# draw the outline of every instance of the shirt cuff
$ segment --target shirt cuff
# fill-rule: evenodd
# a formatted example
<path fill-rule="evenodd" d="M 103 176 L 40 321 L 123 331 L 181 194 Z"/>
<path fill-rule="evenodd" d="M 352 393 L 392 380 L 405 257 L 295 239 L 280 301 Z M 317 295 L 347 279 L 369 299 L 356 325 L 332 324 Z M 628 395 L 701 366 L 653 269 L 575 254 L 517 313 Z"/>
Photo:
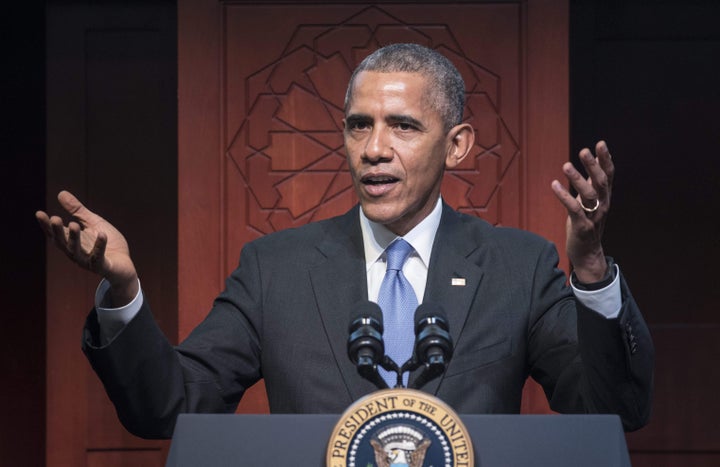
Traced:
<path fill-rule="evenodd" d="M 580 289 L 573 274 L 570 281 L 575 297 L 585 306 L 609 319 L 618 318 L 622 307 L 622 303 L 620 283 L 620 273 L 618 264 L 612 264 L 614 277 L 610 284 L 604 287 L 594 290 Z"/>
<path fill-rule="evenodd" d="M 142 306 L 144 300 L 140 283 L 138 278 L 138 292 L 132 301 L 123 307 L 115 308 L 106 307 L 109 303 L 108 292 L 110 288 L 109 282 L 104 279 L 102 279 L 96 291 L 95 298 L 95 307 L 97 311 L 97 317 L 100 331 L 101 345 L 106 345 L 110 343 L 134 317 L 139 311 Z"/>

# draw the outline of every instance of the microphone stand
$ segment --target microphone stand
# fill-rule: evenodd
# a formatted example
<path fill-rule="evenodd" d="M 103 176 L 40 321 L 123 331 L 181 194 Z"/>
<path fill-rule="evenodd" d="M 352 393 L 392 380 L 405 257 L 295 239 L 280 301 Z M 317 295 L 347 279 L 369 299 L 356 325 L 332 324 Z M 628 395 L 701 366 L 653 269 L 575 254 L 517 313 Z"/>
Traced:
<path fill-rule="evenodd" d="M 400 367 L 389 357 L 385 355 L 379 364 L 384 370 L 396 373 L 396 384 L 393 388 L 404 388 L 402 376 L 405 372 L 411 372 L 422 366 L 424 367 L 423 371 L 413 384 L 411 388 L 419 389 L 428 382 L 439 376 L 444 372 L 446 365 L 445 358 L 441 355 L 431 356 L 426 364 L 421 363 L 414 357 L 407 361 Z M 385 389 L 389 388 L 387 382 L 382 378 L 377 370 L 377 365 L 373 364 L 372 359 L 365 359 L 360 356 L 357 365 L 357 370 L 362 377 L 376 385 L 380 389 Z"/>
<path fill-rule="evenodd" d="M 393 388 L 403 388 L 402 380 L 402 376 L 404 372 L 391 358 L 384 354 L 383 360 L 380 362 L 380 366 L 387 371 L 391 371 L 396 373 L 396 384 Z M 384 379 L 379 376 L 379 373 L 375 372 L 383 382 L 384 387 L 388 387 Z"/>
<path fill-rule="evenodd" d="M 418 389 L 430 381 L 440 376 L 445 370 L 447 364 L 442 354 L 438 356 L 431 356 L 426 363 L 423 364 L 424 368 L 419 377 L 414 381 L 413 388 Z M 420 366 L 419 362 L 415 367 L 416 368 Z"/>
<path fill-rule="evenodd" d="M 358 372 L 362 377 L 376 385 L 380 389 L 384 389 L 388 388 L 386 381 L 382 378 L 377 370 L 377 365 L 373 362 L 371 358 L 362 358 L 361 356 L 358 360 L 357 367 Z M 386 355 L 380 365 L 387 370 L 392 371 L 385 366 L 385 360 L 390 360 Z M 391 359 L 390 362 L 394 364 Z M 397 365 L 395 365 L 396 369 Z"/>
<path fill-rule="evenodd" d="M 447 364 L 444 357 L 441 352 L 439 354 L 429 355 L 427 363 L 422 363 L 414 356 L 406 362 L 400 367 L 389 357 L 385 355 L 379 364 L 384 370 L 395 372 L 397 376 L 395 388 L 404 388 L 402 376 L 405 372 L 411 372 L 422 366 L 423 370 L 419 377 L 415 381 L 411 388 L 418 389 L 428 382 L 440 376 L 445 370 Z M 361 375 L 383 389 L 388 387 L 384 379 L 380 377 L 376 367 L 371 369 L 367 367 L 365 370 L 372 373 L 367 375 L 361 370 Z M 358 366 L 359 372 L 361 367 Z"/>

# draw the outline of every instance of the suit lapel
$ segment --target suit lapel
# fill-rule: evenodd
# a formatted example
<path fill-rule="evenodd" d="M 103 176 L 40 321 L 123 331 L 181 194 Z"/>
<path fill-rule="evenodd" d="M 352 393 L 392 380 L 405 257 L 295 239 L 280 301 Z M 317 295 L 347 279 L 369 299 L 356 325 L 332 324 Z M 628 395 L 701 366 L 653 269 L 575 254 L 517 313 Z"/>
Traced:
<path fill-rule="evenodd" d="M 351 400 L 355 400 L 375 390 L 375 386 L 361 377 L 347 355 L 348 326 L 351 314 L 358 302 L 367 300 L 367 280 L 363 245 L 357 206 L 351 211 L 331 221 L 324 237 L 318 242 L 317 249 L 327 259 L 310 271 L 313 290 L 324 329 Z M 482 270 L 468 257 L 479 248 L 479 240 L 468 233 L 458 214 L 447 205 L 443 205 L 442 218 L 434 243 L 423 302 L 441 304 L 447 316 L 454 345 L 458 342 L 483 275 Z M 443 377 L 439 377 L 423 386 L 422 390 L 435 395 Z M 410 375 L 410 386 L 421 373 L 420 368 Z"/>
<path fill-rule="evenodd" d="M 347 354 L 348 327 L 351 314 L 359 302 L 367 299 L 367 281 L 362 237 L 359 222 L 358 207 L 330 222 L 325 236 L 316 246 L 326 260 L 312 269 L 310 275 L 314 294 L 324 329 L 351 399 L 354 400 L 376 389 L 371 383 L 361 378 Z"/>
<path fill-rule="evenodd" d="M 442 306 L 447 316 L 454 345 L 458 342 L 483 275 L 482 270 L 467 257 L 479 248 L 479 240 L 468 233 L 458 214 L 451 208 L 444 204 L 441 222 L 434 243 L 423 302 L 438 304 Z M 427 383 L 421 389 L 435 395 L 444 375 Z M 410 375 L 410 386 L 423 370 L 418 369 Z"/>

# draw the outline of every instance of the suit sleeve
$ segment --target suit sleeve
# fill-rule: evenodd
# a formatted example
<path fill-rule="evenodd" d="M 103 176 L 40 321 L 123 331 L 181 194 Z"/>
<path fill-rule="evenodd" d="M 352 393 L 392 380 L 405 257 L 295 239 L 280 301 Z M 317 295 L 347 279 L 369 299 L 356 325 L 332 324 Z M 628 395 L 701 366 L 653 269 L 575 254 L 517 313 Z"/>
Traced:
<path fill-rule="evenodd" d="M 621 279 L 622 308 L 617 318 L 608 319 L 581 304 L 568 289 L 564 274 L 557 269 L 557 256 L 554 247 L 549 247 L 538 260 L 533 297 L 535 311 L 531 318 L 528 349 L 531 375 L 542 385 L 552 409 L 564 413 L 610 413 L 619 415 L 626 431 L 636 430 L 645 425 L 649 419 L 652 395 L 654 356 L 654 349 L 649 331 L 622 275 Z M 554 270 L 552 276 L 541 271 Z"/>
<path fill-rule="evenodd" d="M 639 429 L 647 423 L 650 415 L 653 385 L 654 347 L 648 328 L 633 297 L 622 275 L 621 276 L 622 309 L 618 318 L 608 319 L 578 303 L 578 335 L 580 354 L 588 381 L 588 399 L 592 400 L 594 411 L 601 413 L 616 413 L 620 415 L 625 429 L 629 431 Z"/>
<path fill-rule="evenodd" d="M 156 324 L 146 300 L 139 312 L 108 345 L 100 345 L 96 310 L 91 311 L 83 332 L 83 350 L 102 382 L 117 411 L 120 420 L 130 433 L 147 438 L 168 438 L 172 436 L 178 414 L 187 412 L 208 413 L 230 413 L 234 411 L 245 390 L 261 378 L 260 362 L 261 290 L 258 279 L 258 263 L 253 247 L 250 243 L 241 254 L 240 265 L 226 281 L 226 289 L 217 297 L 209 314 L 178 347 L 173 347 Z"/>

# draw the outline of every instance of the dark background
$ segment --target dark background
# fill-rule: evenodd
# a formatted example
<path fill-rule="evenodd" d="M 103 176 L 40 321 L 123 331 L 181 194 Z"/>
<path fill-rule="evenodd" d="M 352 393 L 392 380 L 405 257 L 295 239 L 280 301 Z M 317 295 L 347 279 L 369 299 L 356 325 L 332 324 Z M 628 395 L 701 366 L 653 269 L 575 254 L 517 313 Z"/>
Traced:
<path fill-rule="evenodd" d="M 0 21 L 1 52 L 0 85 L 0 207 L 3 219 L 0 229 L 0 292 L 3 304 L 0 331 L 0 370 L 2 374 L 0 397 L 2 404 L 0 419 L 0 465 L 35 466 L 44 465 L 45 379 L 45 241 L 34 219 L 34 211 L 45 204 L 45 82 L 44 3 L 35 1 L 19 2 L 4 3 Z"/>
<path fill-rule="evenodd" d="M 618 260 L 647 319 L 657 346 L 656 401 L 650 426 L 629 437 L 634 465 L 720 465 L 720 373 L 715 366 L 720 356 L 720 320 L 717 309 L 720 295 L 716 266 L 720 263 L 720 248 L 715 219 L 720 203 L 718 188 L 720 161 L 720 28 L 720 5 L 714 1 L 575 1 L 571 2 L 571 133 L 572 154 L 602 138 L 607 140 L 617 167 L 612 211 L 605 237 L 606 251 Z M 0 366 L 3 378 L 0 400 L 4 401 L 0 423 L 0 465 L 40 465 L 44 463 L 45 411 L 45 241 L 34 219 L 34 210 L 45 207 L 46 150 L 45 3 L 29 1 L 6 3 L 0 22 L 3 67 L 0 73 L 2 215 L 0 269 L 4 308 L 0 333 Z M 176 135 L 165 131 L 161 144 L 176 145 Z M 168 46 L 160 51 L 172 59 L 178 51 Z M 84 2 L 51 2 L 80 5 Z"/>

